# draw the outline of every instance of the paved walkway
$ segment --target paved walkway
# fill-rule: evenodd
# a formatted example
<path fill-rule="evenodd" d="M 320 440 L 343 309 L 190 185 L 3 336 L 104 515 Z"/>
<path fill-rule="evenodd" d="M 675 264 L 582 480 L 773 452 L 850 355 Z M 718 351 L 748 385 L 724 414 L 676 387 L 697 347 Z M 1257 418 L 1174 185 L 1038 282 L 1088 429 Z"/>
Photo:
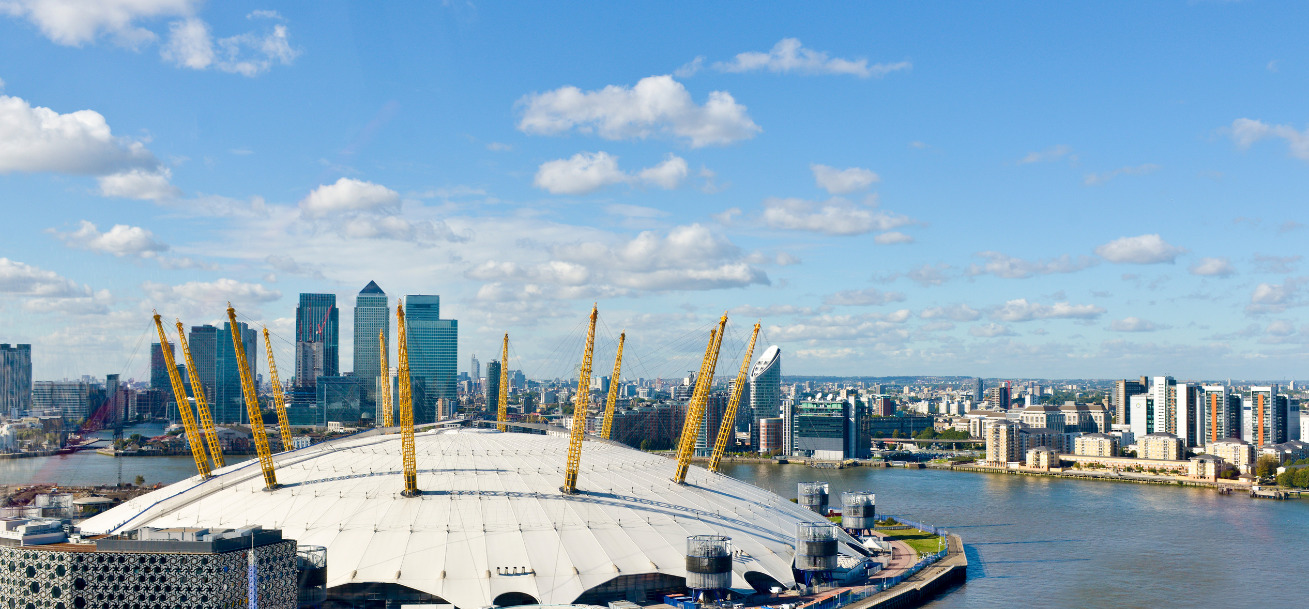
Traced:
<path fill-rule="evenodd" d="M 888 540 L 892 547 L 891 558 L 882 571 L 878 572 L 875 578 L 888 578 L 896 576 L 911 568 L 918 560 L 918 554 L 907 543 L 897 540 Z M 880 531 L 872 531 L 874 535 L 885 540 L 887 533 Z"/>

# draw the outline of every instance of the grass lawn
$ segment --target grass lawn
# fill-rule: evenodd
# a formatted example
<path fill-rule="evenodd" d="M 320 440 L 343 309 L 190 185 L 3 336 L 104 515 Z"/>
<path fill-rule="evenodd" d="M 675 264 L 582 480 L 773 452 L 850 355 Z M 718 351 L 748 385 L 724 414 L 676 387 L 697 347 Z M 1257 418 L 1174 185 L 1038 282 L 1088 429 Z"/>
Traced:
<path fill-rule="evenodd" d="M 916 529 L 909 529 L 884 531 L 887 540 L 896 540 L 903 541 L 917 552 L 920 556 L 935 553 L 944 547 L 939 537 L 931 533 Z"/>

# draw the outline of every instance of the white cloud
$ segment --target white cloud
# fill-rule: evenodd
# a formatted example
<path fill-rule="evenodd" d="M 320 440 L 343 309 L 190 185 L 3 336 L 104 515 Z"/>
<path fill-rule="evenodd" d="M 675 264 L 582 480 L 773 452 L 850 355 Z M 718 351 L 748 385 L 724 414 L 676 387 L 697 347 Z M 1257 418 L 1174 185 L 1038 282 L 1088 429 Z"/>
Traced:
<path fill-rule="evenodd" d="M 97 178 L 101 196 L 128 198 L 144 200 L 165 201 L 175 199 L 181 196 L 181 190 L 171 184 L 171 169 L 160 166 L 152 170 L 136 169 Z"/>
<path fill-rule="evenodd" d="M 857 235 L 877 231 L 887 231 L 914 223 L 911 218 L 877 209 L 873 206 L 858 204 L 838 196 L 823 202 L 812 201 L 796 198 L 769 198 L 764 201 L 763 222 L 769 227 L 781 229 L 810 231 L 832 235 Z"/>
<path fill-rule="evenodd" d="M 995 251 L 985 251 L 975 255 L 986 260 L 983 265 L 972 264 L 966 273 L 973 276 L 989 274 L 1005 278 L 1027 278 L 1032 276 L 1059 273 L 1070 273 L 1082 270 L 1095 265 L 1095 260 L 1085 256 L 1075 259 L 1068 255 L 1063 255 L 1057 258 L 1045 260 L 1029 261 L 1013 257 Z"/>
<path fill-rule="evenodd" d="M 915 242 L 912 236 L 896 231 L 878 234 L 874 237 L 874 241 L 879 244 L 889 245 L 890 244 L 902 244 Z"/>
<path fill-rule="evenodd" d="M 0 173 L 21 172 L 49 172 L 86 175 L 105 175 L 137 169 L 154 170 L 160 163 L 141 141 L 114 136 L 103 115 L 90 109 L 63 114 L 44 107 L 34 107 L 21 98 L 0 95 Z"/>
<path fill-rule="evenodd" d="M 686 160 L 671 154 L 658 165 L 629 174 L 619 168 L 617 157 L 602 151 L 593 153 L 581 152 L 567 159 L 561 159 L 545 162 L 539 167 L 534 179 L 534 186 L 554 194 L 582 195 L 590 193 L 609 185 L 624 183 L 649 185 L 667 189 L 674 189 L 686 178 L 688 171 Z"/>
<path fill-rule="evenodd" d="M 970 327 L 969 332 L 972 336 L 987 338 L 991 338 L 1001 336 L 1013 336 L 1014 334 L 1008 327 L 992 322 L 984 324 L 976 325 Z"/>
<path fill-rule="evenodd" d="M 246 18 L 251 20 L 256 19 L 265 19 L 284 20 L 283 16 L 275 10 L 257 9 L 246 15 Z"/>
<path fill-rule="evenodd" d="M 1042 319 L 1095 319 L 1101 316 L 1106 310 L 1098 305 L 1076 305 L 1065 302 L 1058 302 L 1053 305 L 1048 305 L 1029 302 L 1025 299 L 1008 300 L 1003 306 L 993 308 L 989 315 L 994 319 L 1006 322 L 1023 322 Z"/>
<path fill-rule="evenodd" d="M 1270 335 L 1275 336 L 1287 336 L 1293 334 L 1295 330 L 1293 323 L 1286 320 L 1274 320 L 1266 327 L 1265 332 Z"/>
<path fill-rule="evenodd" d="M 198 70 L 205 70 L 212 67 L 224 72 L 235 73 L 251 77 L 267 71 L 275 64 L 290 65 L 300 53 L 289 44 L 287 27 L 282 24 L 276 24 L 262 34 L 250 32 L 215 40 L 211 35 L 208 24 L 198 18 L 192 17 L 170 23 L 168 42 L 159 50 L 163 59 L 177 66 Z"/>
<path fill-rule="evenodd" d="M 867 59 L 830 58 L 827 53 L 803 47 L 800 41 L 794 38 L 783 38 L 769 52 L 747 52 L 738 54 L 731 62 L 717 62 L 713 66 L 716 70 L 736 73 L 763 70 L 782 73 L 854 75 L 861 78 L 880 77 L 895 71 L 911 69 L 912 64 L 907 61 L 869 64 Z"/>
<path fill-rule="evenodd" d="M 948 319 L 961 322 L 970 321 L 974 321 L 981 318 L 981 312 L 965 304 L 960 304 L 944 307 L 935 307 L 922 310 L 918 315 L 924 319 Z"/>
<path fill-rule="evenodd" d="M 1107 172 L 1087 174 L 1084 178 L 1084 184 L 1088 186 L 1096 186 L 1101 185 L 1121 175 L 1146 175 L 1156 172 L 1162 168 L 1156 164 L 1144 164 L 1137 166 L 1132 166 L 1124 167 Z"/>
<path fill-rule="evenodd" d="M 119 43 L 131 46 L 154 40 L 155 36 L 152 32 L 137 25 L 138 21 L 168 17 L 192 15 L 202 0 L 97 0 L 89 2 L 78 2 L 70 0 L 6 0 L 0 3 L 0 12 L 29 20 L 50 40 L 65 46 L 79 46 L 93 41 L 103 33 L 113 36 Z"/>
<path fill-rule="evenodd" d="M 76 283 L 53 272 L 20 262 L 0 257 L 0 293 L 51 298 L 66 298 L 85 297 L 91 295 L 90 288 Z"/>
<path fill-rule="evenodd" d="M 1071 148 L 1066 145 L 1057 145 L 1045 150 L 1031 152 L 1016 162 L 1020 165 L 1025 164 L 1045 162 L 1058 160 L 1067 156 L 1071 153 Z"/>
<path fill-rule="evenodd" d="M 1134 237 L 1123 237 L 1097 247 L 1093 252 L 1110 262 L 1140 264 L 1173 263 L 1178 255 L 1185 253 L 1185 249 L 1168 244 L 1157 234 L 1147 234 Z"/>
<path fill-rule="evenodd" d="M 1213 257 L 1205 257 L 1190 266 L 1190 273 L 1195 275 L 1225 277 L 1235 274 L 1236 271 L 1227 258 Z"/>
<path fill-rule="evenodd" d="M 864 306 L 875 305 L 883 305 L 892 302 L 905 301 L 905 294 L 897 292 L 883 292 L 873 288 L 858 290 L 849 290 L 839 291 L 824 298 L 824 303 L 830 305 Z"/>
<path fill-rule="evenodd" d="M 656 135 L 667 135 L 688 140 L 692 147 L 727 144 L 750 138 L 762 130 L 748 117 L 745 106 L 737 103 L 728 92 L 713 91 L 704 106 L 695 104 L 684 86 L 668 75 L 645 77 L 632 87 L 610 85 L 601 90 L 585 92 L 572 86 L 523 97 L 518 104 L 525 109 L 518 127 L 523 132 L 536 135 L 555 135 L 575 129 L 583 133 L 593 133 L 610 140 L 641 139 Z"/>
<path fill-rule="evenodd" d="M 342 177 L 335 183 L 328 185 L 320 185 L 298 203 L 303 213 L 311 217 L 321 217 L 338 212 L 355 211 L 397 210 L 400 202 L 400 195 L 395 191 L 376 183 Z"/>
<path fill-rule="evenodd" d="M 238 306 L 243 303 L 269 303 L 280 299 L 282 295 L 280 291 L 270 289 L 256 283 L 247 283 L 228 278 L 221 278 L 210 282 L 194 281 L 175 286 L 152 282 L 147 282 L 142 285 L 147 301 L 152 303 L 181 302 L 211 309 L 216 313 L 225 308 L 228 301 Z"/>
<path fill-rule="evenodd" d="M 513 150 L 513 146 L 507 143 L 495 142 L 490 142 L 486 144 L 486 150 L 497 152 L 505 152 Z"/>
<path fill-rule="evenodd" d="M 599 283 L 625 288 L 648 290 L 704 290 L 770 283 L 765 272 L 747 263 L 738 247 L 722 236 L 699 224 L 676 226 L 665 234 L 645 230 L 626 243 L 610 243 L 594 241 L 554 246 L 551 250 L 554 259 L 584 266 L 599 279 Z"/>
<path fill-rule="evenodd" d="M 82 219 L 77 230 L 70 233 L 54 233 L 57 237 L 72 247 L 123 257 L 153 258 L 169 249 L 168 245 L 157 240 L 151 231 L 141 227 L 119 224 L 104 232 L 100 232 L 94 224 Z"/>
<path fill-rule="evenodd" d="M 1302 160 L 1309 160 L 1309 130 L 1301 132 L 1290 125 L 1271 125 L 1258 120 L 1241 118 L 1234 121 L 1229 129 L 1229 134 L 1239 149 L 1247 149 L 1256 142 L 1269 138 L 1285 139 L 1291 155 Z"/>
<path fill-rule="evenodd" d="M 1109 330 L 1119 332 L 1150 332 L 1166 328 L 1166 326 L 1162 326 L 1153 322 L 1132 316 L 1117 320 L 1112 321 Z"/>
<path fill-rule="evenodd" d="M 797 358 L 824 359 L 844 360 L 858 355 L 858 352 L 852 348 L 816 348 L 814 349 L 798 349 L 793 352 Z"/>
<path fill-rule="evenodd" d="M 867 169 L 856 167 L 840 169 L 820 164 L 810 164 L 817 185 L 834 195 L 846 194 L 866 189 L 881 179 L 877 174 Z"/>

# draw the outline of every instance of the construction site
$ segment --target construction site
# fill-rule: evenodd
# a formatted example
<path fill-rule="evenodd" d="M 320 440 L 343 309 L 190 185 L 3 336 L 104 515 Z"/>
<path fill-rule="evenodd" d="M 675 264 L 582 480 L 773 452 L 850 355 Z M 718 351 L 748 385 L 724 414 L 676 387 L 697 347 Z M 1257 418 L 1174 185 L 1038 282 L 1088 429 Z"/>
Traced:
<path fill-rule="evenodd" d="M 258 459 L 227 465 L 199 382 L 188 396 L 159 315 L 153 317 L 178 404 L 194 405 L 179 410 L 196 472 L 192 477 L 126 501 L 58 533 L 48 520 L 13 523 L 22 545 L 36 549 L 6 561 L 39 560 L 43 552 L 127 551 L 153 553 L 236 552 L 233 539 L 247 539 L 248 587 L 239 595 L 214 589 L 213 598 L 244 597 L 252 607 L 388 607 L 449 604 L 461 609 L 527 605 L 790 605 L 828 608 L 863 600 L 887 587 L 871 580 L 894 560 L 894 550 L 872 533 L 875 510 L 872 493 L 845 493 L 842 524 L 829 520 L 827 485 L 802 486 L 791 500 L 717 472 L 734 434 L 736 414 L 760 329 L 755 323 L 726 408 L 712 430 L 705 434 L 705 408 L 726 334 L 727 314 L 710 329 L 673 457 L 637 450 L 611 440 L 617 383 L 611 383 L 598 434 L 586 434 L 589 394 L 579 391 L 565 425 L 510 419 L 507 407 L 508 378 L 501 378 L 497 418 L 481 428 L 473 421 L 450 419 L 416 427 L 410 386 L 404 307 L 396 307 L 398 346 L 396 414 L 385 409 L 375 429 L 295 449 L 271 346 L 267 350 L 278 424 L 275 453 L 264 425 L 251 426 Z M 142 582 L 108 588 L 108 603 L 90 603 L 61 570 L 44 588 L 1 585 L 0 596 L 19 606 L 37 599 L 59 606 L 168 606 L 168 598 Z M 578 387 L 591 387 L 598 309 L 592 307 L 578 371 Z M 262 420 L 254 379 L 243 367 L 240 381 L 250 421 Z M 625 335 L 620 335 L 612 379 L 621 374 Z M 698 440 L 707 458 L 704 468 L 691 465 Z M 386 337 L 378 334 L 382 371 L 388 370 Z M 242 341 L 232 334 L 237 360 L 245 360 Z M 191 355 L 178 322 L 178 337 L 184 358 Z M 173 582 L 197 595 L 205 587 Z M 229 304 L 226 317 L 236 326 L 236 312 Z M 502 361 L 508 361 L 509 341 L 505 335 Z M 298 550 L 285 550 L 282 540 L 293 540 Z M 299 583 L 267 583 L 276 578 Z"/>

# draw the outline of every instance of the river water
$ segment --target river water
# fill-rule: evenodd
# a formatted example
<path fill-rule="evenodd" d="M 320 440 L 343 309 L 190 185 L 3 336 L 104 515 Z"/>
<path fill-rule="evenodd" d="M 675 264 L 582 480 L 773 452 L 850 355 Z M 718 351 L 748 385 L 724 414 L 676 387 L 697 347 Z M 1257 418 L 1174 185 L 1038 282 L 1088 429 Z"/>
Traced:
<path fill-rule="evenodd" d="M 833 505 L 839 505 L 842 490 L 875 491 L 878 513 L 898 515 L 947 529 L 962 537 L 969 562 L 966 584 L 926 605 L 932 609 L 987 607 L 1268 607 L 1301 605 L 1309 592 L 1309 579 L 1301 571 L 1309 561 L 1309 500 L 1256 500 L 1240 495 L 1219 496 L 1214 490 L 1125 483 L 1066 480 L 1044 477 L 942 471 L 866 468 L 819 470 L 797 465 L 728 464 L 722 472 L 791 498 L 795 496 L 797 481 L 829 481 Z"/>
<path fill-rule="evenodd" d="M 724 464 L 723 472 L 786 497 L 794 497 L 797 481 L 829 481 L 834 506 L 845 489 L 876 492 L 878 513 L 902 516 L 947 529 L 962 536 L 969 562 L 967 583 L 927 605 L 933 609 L 1016 606 L 1079 607 L 1266 607 L 1299 605 L 1309 593 L 1309 580 L 1300 571 L 1309 561 L 1309 500 L 1255 500 L 1243 495 L 1219 496 L 1214 490 L 981 473 L 871 468 L 820 470 L 798 465 Z M 120 465 L 125 483 L 142 474 L 148 484 L 173 482 L 195 474 L 194 464 L 188 456 L 113 458 L 86 451 L 73 455 L 0 461 L 0 484 L 55 483 L 70 485 L 115 483 Z M 155 431 L 148 428 L 126 434 Z"/>

